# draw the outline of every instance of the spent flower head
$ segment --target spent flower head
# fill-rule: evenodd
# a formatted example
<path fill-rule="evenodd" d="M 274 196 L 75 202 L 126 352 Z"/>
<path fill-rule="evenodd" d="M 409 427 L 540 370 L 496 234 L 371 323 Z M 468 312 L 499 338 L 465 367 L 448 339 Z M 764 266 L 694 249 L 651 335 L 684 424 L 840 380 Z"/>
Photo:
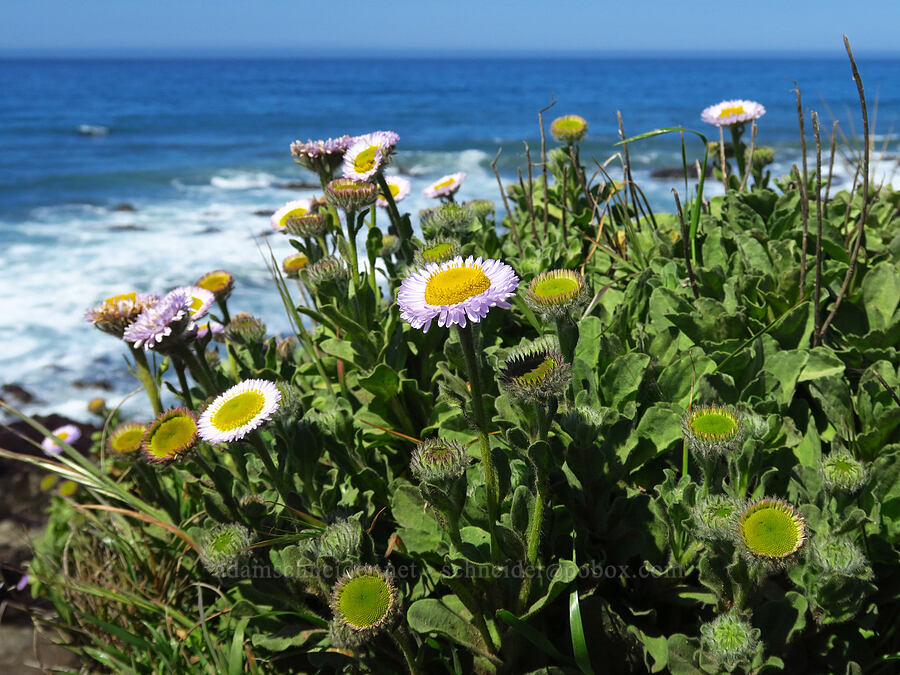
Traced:
<path fill-rule="evenodd" d="M 682 427 L 685 438 L 691 450 L 708 459 L 733 453 L 740 449 L 745 433 L 743 424 L 736 411 L 724 406 L 698 406 L 686 414 L 682 421 Z"/>
<path fill-rule="evenodd" d="M 492 307 L 509 308 L 508 298 L 514 294 L 519 280 L 512 267 L 497 260 L 458 256 L 452 260 L 440 264 L 430 263 L 423 268 L 414 270 L 401 284 L 398 294 L 398 302 L 402 318 L 415 328 L 427 332 L 433 320 L 437 319 L 438 325 L 442 327 L 454 324 L 465 327 L 469 321 L 476 323 L 481 321 Z"/>
<path fill-rule="evenodd" d="M 560 352 L 559 346 L 555 339 L 546 337 L 529 343 L 525 343 L 510 352 L 500 370 L 500 384 L 510 395 L 521 401 L 547 402 L 550 398 L 563 398 L 567 387 L 571 380 L 570 366 Z"/>
<path fill-rule="evenodd" d="M 181 457 L 193 448 L 196 442 L 198 434 L 198 427 L 196 419 L 191 411 L 183 407 L 177 407 L 163 412 L 148 426 L 142 439 L 142 445 L 145 457 L 152 462 L 163 463 L 171 462 Z"/>
<path fill-rule="evenodd" d="M 122 338 L 125 331 L 145 310 L 151 307 L 159 301 L 159 295 L 132 292 L 123 294 L 111 296 L 87 310 L 84 316 L 85 321 L 89 322 L 102 331 L 118 337 Z"/>
<path fill-rule="evenodd" d="M 462 475 L 471 460 L 465 448 L 460 444 L 454 441 L 433 438 L 424 440 L 416 445 L 412 452 L 410 463 L 410 469 L 417 479 L 424 482 L 435 483 L 451 480 Z"/>
<path fill-rule="evenodd" d="M 566 115 L 554 119 L 550 127 L 550 134 L 559 142 L 569 144 L 579 142 L 584 139 L 588 130 L 588 124 L 584 118 L 578 115 Z"/>
<path fill-rule="evenodd" d="M 576 319 L 579 312 L 583 310 L 589 298 L 589 290 L 584 278 L 581 274 L 573 270 L 561 269 L 556 269 L 536 275 L 522 292 L 522 296 L 529 308 L 544 320 L 554 320 L 568 316 Z"/>
<path fill-rule="evenodd" d="M 794 561 L 807 539 L 807 530 L 805 520 L 794 506 L 780 499 L 769 497 L 764 497 L 753 501 L 747 505 L 735 520 L 736 538 L 746 558 L 751 561 L 773 569 L 778 569 Z"/>
<path fill-rule="evenodd" d="M 821 460 L 821 472 L 823 479 L 824 487 L 831 492 L 854 494 L 860 490 L 868 481 L 869 473 L 868 469 L 864 463 L 854 457 L 847 450 L 835 450 Z"/>
<path fill-rule="evenodd" d="M 363 638 L 372 637 L 385 630 L 390 629 L 399 617 L 399 596 L 396 588 L 388 575 L 375 567 L 364 566 L 353 569 L 342 577 L 334 587 L 331 598 L 331 607 L 336 620 Z"/>
<path fill-rule="evenodd" d="M 253 542 L 253 536 L 249 529 L 240 524 L 234 523 L 223 524 L 219 523 L 204 531 L 199 540 L 201 562 L 212 575 L 219 577 L 223 576 L 243 560 L 249 557 L 250 553 L 248 549 Z"/>

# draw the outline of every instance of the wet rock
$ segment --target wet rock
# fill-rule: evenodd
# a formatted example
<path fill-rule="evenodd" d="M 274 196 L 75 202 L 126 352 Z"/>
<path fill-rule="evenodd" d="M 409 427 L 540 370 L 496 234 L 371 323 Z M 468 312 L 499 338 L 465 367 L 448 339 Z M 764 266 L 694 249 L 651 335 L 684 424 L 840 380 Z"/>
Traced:
<path fill-rule="evenodd" d="M 126 224 L 124 225 L 114 225 L 107 228 L 110 231 L 116 232 L 129 231 L 145 231 L 148 229 L 145 227 L 133 224 Z"/>
<path fill-rule="evenodd" d="M 269 217 L 274 214 L 275 210 L 261 209 L 253 212 L 253 215 L 260 216 Z"/>
<path fill-rule="evenodd" d="M 650 173 L 651 177 L 657 179 L 680 179 L 684 177 L 684 172 L 683 167 L 665 167 L 654 170 Z M 695 165 L 688 165 L 688 178 L 697 178 L 697 171 Z M 712 169 L 707 166 L 706 177 L 710 177 L 712 174 Z"/>
<path fill-rule="evenodd" d="M 306 181 L 290 181 L 288 182 L 275 184 L 275 187 L 283 189 L 299 190 L 304 189 L 312 190 L 321 189 L 320 184 Z"/>
<path fill-rule="evenodd" d="M 112 391 L 114 386 L 108 381 L 103 379 L 95 380 L 89 380 L 79 379 L 72 382 L 73 386 L 78 389 L 99 389 L 105 391 Z"/>
<path fill-rule="evenodd" d="M 133 212 L 137 210 L 132 204 L 125 202 L 116 205 L 111 208 L 112 211 L 119 212 Z"/>
<path fill-rule="evenodd" d="M 18 625 L 2 625 L 0 629 L 0 672 L 18 675 L 25 675 L 56 671 L 75 672 L 80 662 L 76 655 L 61 645 L 54 644 L 40 631 L 35 636 L 35 630 L 32 626 Z"/>
<path fill-rule="evenodd" d="M 211 234 L 221 232 L 220 228 L 212 226 L 208 226 L 202 230 L 198 231 L 198 234 Z"/>
<path fill-rule="evenodd" d="M 15 383 L 8 383 L 0 386 L 0 392 L 12 402 L 25 404 L 32 403 L 38 400 L 33 394 L 20 385 Z"/>

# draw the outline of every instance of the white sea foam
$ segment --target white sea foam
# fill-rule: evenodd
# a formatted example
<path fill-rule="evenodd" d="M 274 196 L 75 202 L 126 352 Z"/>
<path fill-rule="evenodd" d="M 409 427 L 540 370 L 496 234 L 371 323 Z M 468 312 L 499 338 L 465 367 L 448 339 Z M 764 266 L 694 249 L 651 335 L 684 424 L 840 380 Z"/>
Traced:
<path fill-rule="evenodd" d="M 263 172 L 252 172 L 244 171 L 230 170 L 214 176 L 210 180 L 210 184 L 215 187 L 225 190 L 245 190 L 257 188 L 264 188 L 272 186 L 278 179 L 271 174 Z"/>

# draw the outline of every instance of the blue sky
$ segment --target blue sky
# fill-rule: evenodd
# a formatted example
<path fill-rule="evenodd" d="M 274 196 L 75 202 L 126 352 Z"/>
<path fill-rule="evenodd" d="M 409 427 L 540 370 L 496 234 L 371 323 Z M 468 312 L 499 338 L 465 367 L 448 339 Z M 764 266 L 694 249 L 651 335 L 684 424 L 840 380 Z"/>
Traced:
<path fill-rule="evenodd" d="M 847 32 L 856 53 L 899 53 L 896 27 L 900 26 L 900 1 L 896 0 L 755 0 L 738 2 L 723 0 L 621 0 L 617 2 L 574 0 L 396 0 L 79 0 L 0 0 L 0 53 L 206 53 L 259 52 L 267 55 L 318 54 L 328 57 L 405 51 L 448 53 L 496 51 L 533 52 L 593 52 L 636 51 L 746 53 L 761 51 L 812 52 L 839 55 L 843 53 L 841 35 Z"/>

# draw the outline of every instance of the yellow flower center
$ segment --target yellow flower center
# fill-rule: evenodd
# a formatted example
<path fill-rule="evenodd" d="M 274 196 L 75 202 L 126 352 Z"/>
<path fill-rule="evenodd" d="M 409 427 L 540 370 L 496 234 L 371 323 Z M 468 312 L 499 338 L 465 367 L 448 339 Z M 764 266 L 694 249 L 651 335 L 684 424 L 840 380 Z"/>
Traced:
<path fill-rule="evenodd" d="M 531 288 L 532 292 L 540 301 L 551 302 L 567 299 L 577 292 L 579 286 L 577 281 L 574 277 L 564 276 L 551 276 L 536 281 Z"/>
<path fill-rule="evenodd" d="M 392 603 L 391 590 L 387 582 L 378 576 L 363 575 L 355 578 L 347 582 L 340 594 L 338 602 L 344 620 L 353 627 L 364 628 L 374 625 L 388 613 Z"/>
<path fill-rule="evenodd" d="M 451 177 L 441 181 L 433 184 L 432 187 L 434 190 L 450 186 L 456 182 L 455 179 Z"/>
<path fill-rule="evenodd" d="M 741 524 L 741 530 L 747 545 L 754 554 L 772 557 L 783 557 L 792 553 L 798 548 L 802 531 L 799 525 L 787 510 L 774 505 L 765 505 L 743 517 Z"/>
<path fill-rule="evenodd" d="M 430 305 L 453 305 L 484 292 L 491 287 L 491 281 L 480 268 L 462 267 L 456 267 L 434 273 L 426 282 L 425 301 Z"/>
<path fill-rule="evenodd" d="M 297 207 L 285 213 L 281 218 L 279 222 L 279 227 L 283 229 L 292 218 L 302 217 L 308 213 L 308 209 L 301 207 Z"/>
<path fill-rule="evenodd" d="M 705 436 L 718 437 L 725 437 L 734 434 L 737 430 L 737 421 L 735 417 L 726 410 L 720 409 L 711 409 L 709 410 L 702 410 L 693 414 L 690 420 L 691 428 L 697 433 Z"/>
<path fill-rule="evenodd" d="M 183 451 L 193 439 L 197 429 L 195 421 L 189 416 L 182 414 L 178 414 L 160 423 L 153 432 L 149 440 L 149 453 L 160 459 L 169 458 Z"/>
<path fill-rule="evenodd" d="M 388 185 L 390 192 L 393 197 L 395 197 L 398 195 L 400 188 L 399 184 L 391 183 L 388 184 Z"/>
<path fill-rule="evenodd" d="M 194 316 L 197 312 L 203 305 L 203 301 L 199 296 L 190 295 L 188 302 L 188 308 L 191 316 Z"/>
<path fill-rule="evenodd" d="M 111 446 L 114 451 L 119 453 L 126 454 L 132 453 L 139 449 L 144 431 L 144 427 L 134 427 L 125 430 L 112 438 L 111 442 Z"/>
<path fill-rule="evenodd" d="M 718 115 L 719 119 L 733 115 L 742 114 L 745 112 L 743 106 L 739 105 L 735 106 L 727 107 L 722 108 Z"/>
<path fill-rule="evenodd" d="M 62 441 L 66 441 L 69 436 L 69 433 L 65 431 L 61 431 L 56 433 L 56 436 Z"/>
<path fill-rule="evenodd" d="M 576 117 L 564 117 L 555 120 L 554 125 L 558 130 L 574 132 L 575 131 L 580 131 L 583 125 L 582 120 Z"/>
<path fill-rule="evenodd" d="M 125 301 L 133 303 L 137 300 L 136 296 L 136 292 L 131 292 L 112 296 L 105 299 L 104 304 L 111 307 L 115 307 L 119 302 Z"/>
<path fill-rule="evenodd" d="M 214 293 L 225 289 L 229 283 L 230 275 L 224 272 L 210 273 L 198 282 L 199 287 Z"/>
<path fill-rule="evenodd" d="M 307 266 L 308 262 L 308 257 L 302 253 L 298 253 L 284 258 L 283 264 L 283 268 L 289 271 L 300 270 Z"/>
<path fill-rule="evenodd" d="M 376 164 L 376 156 L 379 146 L 375 145 L 371 145 L 357 154 L 353 161 L 353 167 L 357 172 L 364 173 L 372 170 Z"/>
<path fill-rule="evenodd" d="M 556 364 L 555 360 L 547 355 L 541 363 L 531 370 L 516 378 L 521 383 L 527 385 L 537 385 L 544 381 L 552 369 Z"/>
<path fill-rule="evenodd" d="M 266 400 L 264 395 L 260 392 L 251 390 L 242 392 L 226 400 L 213 415 L 211 421 L 214 428 L 221 431 L 229 431 L 237 428 L 247 423 L 262 411 Z"/>

